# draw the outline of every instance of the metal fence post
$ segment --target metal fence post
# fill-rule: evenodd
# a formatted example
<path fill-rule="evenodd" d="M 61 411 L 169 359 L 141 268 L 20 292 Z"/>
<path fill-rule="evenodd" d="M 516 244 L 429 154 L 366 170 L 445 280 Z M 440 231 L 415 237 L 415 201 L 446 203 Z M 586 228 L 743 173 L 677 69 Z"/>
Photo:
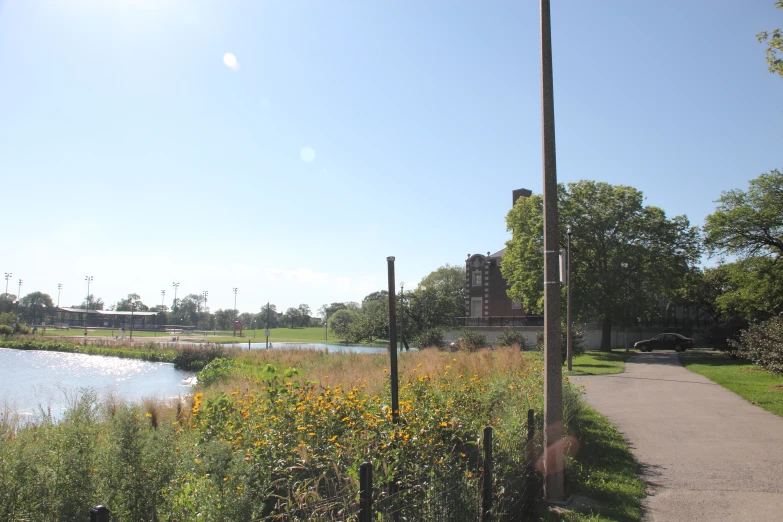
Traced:
<path fill-rule="evenodd" d="M 371 522 L 372 518 L 372 464 L 369 462 L 365 462 L 360 465 L 360 503 L 359 522 Z"/>
<path fill-rule="evenodd" d="M 97 505 L 90 509 L 90 522 L 110 522 L 110 513 L 109 509 L 101 505 Z"/>
<path fill-rule="evenodd" d="M 487 522 L 491 519 L 490 512 L 492 505 L 492 491 L 493 469 L 492 443 L 493 435 L 492 427 L 488 426 L 484 428 L 484 449 L 482 505 L 482 522 Z"/>

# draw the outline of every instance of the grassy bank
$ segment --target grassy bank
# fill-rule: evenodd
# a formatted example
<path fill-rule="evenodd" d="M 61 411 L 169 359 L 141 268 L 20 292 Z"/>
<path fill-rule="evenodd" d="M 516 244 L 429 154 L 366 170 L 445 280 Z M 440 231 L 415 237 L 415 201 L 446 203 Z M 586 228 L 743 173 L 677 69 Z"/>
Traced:
<path fill-rule="evenodd" d="M 65 352 L 107 356 L 144 360 L 144 361 L 173 363 L 177 369 L 188 371 L 199 371 L 208 363 L 214 359 L 233 355 L 234 350 L 228 349 L 213 345 L 205 346 L 191 346 L 174 343 L 138 342 L 106 340 L 98 339 L 80 343 L 61 338 L 57 339 L 49 339 L 38 336 L 15 336 L 0 338 L 0 348 Z"/>
<path fill-rule="evenodd" d="M 546 521 L 591 522 L 615 521 L 622 522 L 637 522 L 641 520 L 642 512 L 641 502 L 645 495 L 645 485 L 639 477 L 639 466 L 621 435 L 606 419 L 591 408 L 583 405 L 572 421 L 572 431 L 579 444 L 576 455 L 569 459 L 566 475 L 566 486 L 569 493 L 587 497 L 596 503 L 585 513 L 573 512 L 562 514 L 545 513 L 541 518 Z"/>
<path fill-rule="evenodd" d="M 688 370 L 706 377 L 714 382 L 735 393 L 748 401 L 769 411 L 783 417 L 783 377 L 771 373 L 748 361 L 732 359 L 724 353 L 713 353 L 694 351 L 679 354 L 679 360 Z"/>
<path fill-rule="evenodd" d="M 242 337 L 234 336 L 232 330 L 185 330 L 179 334 L 180 340 L 189 342 L 230 343 L 264 342 L 266 338 L 264 329 L 256 329 L 254 330 L 244 330 Z M 343 339 L 329 332 L 327 342 L 325 338 L 324 328 L 319 327 L 310 327 L 306 328 L 276 328 L 270 329 L 270 342 L 290 342 L 307 344 L 312 343 L 343 343 Z M 37 337 L 56 337 L 76 339 L 83 339 L 85 330 L 75 327 L 68 330 L 59 330 L 52 328 L 47 329 L 45 335 L 39 330 Z M 88 337 L 116 337 L 119 333 L 119 329 L 88 329 Z M 172 335 L 165 332 L 157 332 L 134 330 L 134 338 L 157 337 L 164 338 Z M 386 343 L 386 340 L 377 340 L 376 343 Z M 126 339 L 130 333 L 129 329 L 126 329 Z"/>
<path fill-rule="evenodd" d="M 591 375 L 614 374 L 625 372 L 625 362 L 632 356 L 637 354 L 637 351 L 614 350 L 609 352 L 589 351 L 572 358 L 572 371 L 567 375 Z"/>

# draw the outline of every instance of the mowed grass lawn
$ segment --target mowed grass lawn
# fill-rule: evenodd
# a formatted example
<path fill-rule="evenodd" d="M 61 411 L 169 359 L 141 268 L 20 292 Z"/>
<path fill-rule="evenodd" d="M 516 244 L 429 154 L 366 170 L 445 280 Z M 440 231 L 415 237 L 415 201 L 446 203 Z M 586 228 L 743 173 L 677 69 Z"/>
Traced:
<path fill-rule="evenodd" d="M 572 372 L 564 372 L 568 375 L 592 375 L 615 374 L 625 372 L 625 362 L 632 356 L 638 354 L 638 351 L 626 351 L 623 349 L 608 352 L 590 351 L 580 355 L 574 356 L 572 360 Z"/>
<path fill-rule="evenodd" d="M 723 353 L 714 353 L 699 351 L 689 351 L 678 355 L 680 362 L 690 371 L 702 375 L 756 405 L 779 416 L 783 417 L 783 378 L 765 370 L 754 364 L 745 360 L 733 359 Z"/>

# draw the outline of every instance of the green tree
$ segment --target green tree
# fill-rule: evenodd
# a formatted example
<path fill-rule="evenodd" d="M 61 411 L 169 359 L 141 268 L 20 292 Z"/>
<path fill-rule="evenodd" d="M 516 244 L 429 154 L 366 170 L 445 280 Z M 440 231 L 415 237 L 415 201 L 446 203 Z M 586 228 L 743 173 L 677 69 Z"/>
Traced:
<path fill-rule="evenodd" d="M 216 328 L 220 330 L 233 330 L 233 326 L 235 314 L 235 310 L 231 309 L 219 309 L 214 313 Z"/>
<path fill-rule="evenodd" d="M 404 322 L 404 334 L 407 339 L 411 339 L 428 330 L 440 327 L 453 325 L 455 317 L 464 316 L 466 295 L 464 267 L 445 265 L 426 275 L 415 290 L 405 292 L 401 299 L 399 307 L 399 314 Z"/>
<path fill-rule="evenodd" d="M 783 253 L 783 173 L 777 170 L 773 170 L 750 181 L 748 192 L 736 189 L 724 192 L 717 201 L 718 205 L 715 212 L 707 216 L 704 228 L 705 244 L 710 254 L 721 256 L 732 255 L 746 258 L 764 256 L 778 259 Z"/>
<path fill-rule="evenodd" d="M 715 212 L 706 217 L 704 229 L 705 245 L 711 256 L 716 256 L 723 260 L 727 257 L 734 257 L 737 261 L 721 264 L 719 268 L 722 285 L 720 294 L 716 298 L 716 304 L 725 314 L 736 314 L 749 321 L 764 320 L 783 311 L 783 199 L 783 172 L 773 170 L 750 181 L 747 192 L 737 189 L 721 193 Z"/>
<path fill-rule="evenodd" d="M 133 308 L 134 311 L 148 311 L 149 307 L 142 302 L 138 293 L 129 293 L 126 298 L 120 299 L 114 306 L 114 310 L 119 311 L 129 311 Z M 133 305 L 130 303 L 133 302 Z"/>
<path fill-rule="evenodd" d="M 757 34 L 759 42 L 768 44 L 766 51 L 766 59 L 771 73 L 780 75 L 783 78 L 783 31 L 780 27 L 771 31 L 763 31 Z M 783 0 L 777 0 L 774 5 L 779 9 L 783 10 Z"/>
<path fill-rule="evenodd" d="M 44 320 L 54 306 L 52 299 L 48 294 L 36 291 L 28 294 L 21 298 L 19 302 L 19 306 L 20 312 L 24 321 L 33 324 L 37 324 Z"/>
<path fill-rule="evenodd" d="M 267 305 L 263 305 L 261 308 L 260 317 L 260 325 L 262 325 L 266 328 L 276 328 L 280 326 L 278 320 L 280 315 L 277 311 L 276 305 L 272 304 Z"/>
<path fill-rule="evenodd" d="M 643 205 L 643 192 L 628 186 L 614 186 L 607 183 L 583 180 L 558 187 L 560 248 L 566 248 L 566 226 L 572 226 L 571 254 L 572 311 L 581 321 L 600 321 L 602 329 L 601 350 L 610 350 L 611 324 L 629 324 L 653 314 L 660 298 L 672 294 L 681 287 L 683 279 L 699 257 L 699 233 L 697 228 L 691 227 L 685 215 L 668 219 L 661 208 Z M 534 314 L 543 312 L 543 199 L 539 194 L 526 198 L 520 198 L 507 216 L 508 229 L 513 233 L 500 267 L 510 286 L 507 294 L 513 299 L 522 300 L 526 309 Z"/>
<path fill-rule="evenodd" d="M 309 326 L 310 318 L 312 314 L 310 307 L 306 304 L 299 304 L 298 308 L 300 315 L 298 326 L 305 327 Z"/>
<path fill-rule="evenodd" d="M 285 321 L 289 328 L 295 328 L 301 325 L 302 319 L 303 317 L 300 309 L 296 307 L 289 307 L 286 311 L 284 315 Z"/>
<path fill-rule="evenodd" d="M 352 323 L 356 321 L 358 317 L 358 311 L 346 309 L 336 310 L 334 314 L 329 317 L 329 327 L 332 332 L 339 337 L 343 338 L 347 335 L 348 329 Z"/>
<path fill-rule="evenodd" d="M 73 305 L 73 308 L 87 309 L 92 310 L 103 310 L 105 304 L 102 298 L 95 298 L 93 294 L 90 294 L 87 298 L 77 305 Z"/>

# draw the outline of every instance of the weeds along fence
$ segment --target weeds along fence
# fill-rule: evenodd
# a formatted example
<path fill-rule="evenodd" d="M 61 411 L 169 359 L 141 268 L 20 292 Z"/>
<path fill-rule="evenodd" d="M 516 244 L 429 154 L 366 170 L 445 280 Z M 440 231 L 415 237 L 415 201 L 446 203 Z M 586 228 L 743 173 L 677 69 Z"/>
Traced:
<path fill-rule="evenodd" d="M 498 521 L 523 522 L 531 520 L 534 504 L 541 497 L 543 481 L 533 466 L 541 443 L 536 438 L 533 409 L 528 411 L 527 435 L 515 433 L 496 434 L 492 427 L 486 427 L 480 439 L 473 441 L 454 440 L 449 454 L 432 465 L 418 465 L 417 456 L 401 452 L 393 470 L 388 462 L 375 463 L 365 462 L 359 466 L 359 491 L 349 491 L 326 498 L 314 489 L 310 502 L 305 500 L 296 506 L 290 505 L 290 497 L 280 498 L 274 514 L 262 519 L 271 522 L 298 520 L 328 521 L 343 520 L 366 522 L 379 520 L 396 522 L 413 520 L 453 522 Z"/>
<path fill-rule="evenodd" d="M 343 488 L 327 480 L 312 481 L 309 494 L 286 494 L 285 487 L 278 491 L 274 505 L 269 506 L 273 514 L 253 519 L 266 522 L 311 521 L 319 522 L 336 521 L 368 522 L 375 521 L 423 521 L 454 522 L 497 521 L 524 522 L 532 520 L 534 503 L 541 497 L 543 481 L 533 465 L 540 449 L 540 436 L 536 437 L 533 409 L 528 411 L 527 435 L 515 433 L 498 434 L 490 426 L 484 429 L 479 441 L 455 440 L 449 455 L 432 465 L 417 466 L 417 455 L 400 452 L 396 468 L 392 470 L 388 462 L 377 463 L 365 462 L 358 467 L 358 488 Z M 90 509 L 90 522 L 108 522 L 112 519 L 110 510 L 102 505 Z"/>

